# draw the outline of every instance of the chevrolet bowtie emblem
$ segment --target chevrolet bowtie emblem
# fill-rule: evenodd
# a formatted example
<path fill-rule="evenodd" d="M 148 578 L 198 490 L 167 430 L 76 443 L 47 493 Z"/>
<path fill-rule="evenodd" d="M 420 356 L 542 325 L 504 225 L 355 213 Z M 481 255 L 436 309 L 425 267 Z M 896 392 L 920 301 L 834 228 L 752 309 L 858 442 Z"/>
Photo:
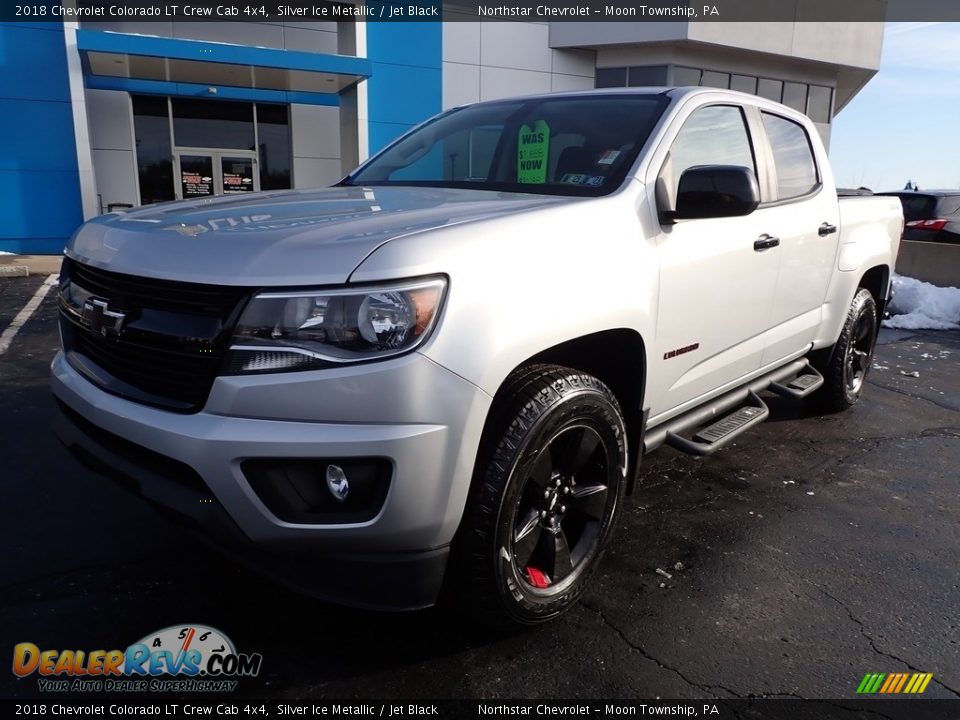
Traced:
<path fill-rule="evenodd" d="M 104 336 L 120 334 L 125 317 L 124 313 L 110 310 L 107 301 L 92 298 L 84 303 L 81 318 L 82 324 L 93 332 L 98 333 Z"/>

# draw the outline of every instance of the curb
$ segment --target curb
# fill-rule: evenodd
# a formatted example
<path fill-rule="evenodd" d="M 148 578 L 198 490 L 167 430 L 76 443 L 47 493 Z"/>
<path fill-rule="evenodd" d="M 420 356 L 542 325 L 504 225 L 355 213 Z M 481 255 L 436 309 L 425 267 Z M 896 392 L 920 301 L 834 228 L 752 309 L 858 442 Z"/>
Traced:
<path fill-rule="evenodd" d="M 0 277 L 28 277 L 30 274 L 29 267 L 25 265 L 0 265 Z"/>
<path fill-rule="evenodd" d="M 34 275 L 46 275 L 58 273 L 62 264 L 63 254 L 55 255 L 0 255 L 0 278 L 13 277 L 28 277 Z"/>

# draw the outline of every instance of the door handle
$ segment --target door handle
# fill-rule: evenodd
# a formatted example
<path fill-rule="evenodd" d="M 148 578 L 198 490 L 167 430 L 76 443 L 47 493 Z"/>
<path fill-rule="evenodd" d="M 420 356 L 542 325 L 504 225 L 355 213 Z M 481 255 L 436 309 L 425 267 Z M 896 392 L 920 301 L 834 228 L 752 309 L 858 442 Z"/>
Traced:
<path fill-rule="evenodd" d="M 818 230 L 818 234 L 821 238 L 837 232 L 837 226 L 826 222 L 821 224 Z"/>
<path fill-rule="evenodd" d="M 777 237 L 771 236 L 767 234 L 763 234 L 755 241 L 753 246 L 755 251 L 761 251 L 779 246 L 781 240 Z"/>

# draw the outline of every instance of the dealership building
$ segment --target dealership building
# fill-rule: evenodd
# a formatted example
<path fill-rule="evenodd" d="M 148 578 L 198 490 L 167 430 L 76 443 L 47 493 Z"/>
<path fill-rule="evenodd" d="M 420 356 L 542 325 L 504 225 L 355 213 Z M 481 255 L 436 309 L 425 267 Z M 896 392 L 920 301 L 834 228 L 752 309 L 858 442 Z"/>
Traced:
<path fill-rule="evenodd" d="M 884 23 L 511 22 L 485 21 L 445 10 L 443 22 L 264 22 L 96 21 L 0 24 L 0 118 L 0 252 L 59 253 L 79 222 L 101 213 L 179 198 L 329 185 L 405 130 L 447 107 L 519 94 L 629 86 L 698 85 L 731 88 L 778 100 L 810 115 L 828 144 L 832 119 L 877 72 Z M 883 20 L 883 4 L 877 0 L 878 20 Z"/>

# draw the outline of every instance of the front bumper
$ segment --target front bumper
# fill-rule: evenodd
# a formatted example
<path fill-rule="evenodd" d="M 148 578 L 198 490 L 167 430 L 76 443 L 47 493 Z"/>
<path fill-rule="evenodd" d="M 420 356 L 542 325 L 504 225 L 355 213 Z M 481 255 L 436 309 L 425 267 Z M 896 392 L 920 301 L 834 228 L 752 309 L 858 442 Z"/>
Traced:
<path fill-rule="evenodd" d="M 52 362 L 51 389 L 66 410 L 57 430 L 64 442 L 87 464 L 120 479 L 152 503 L 172 513 L 227 549 L 313 594 L 358 605 L 409 608 L 432 604 L 439 589 L 448 548 L 462 516 L 479 439 L 492 398 L 471 384 L 418 353 L 379 363 L 312 372 L 217 378 L 202 412 L 184 415 L 138 404 L 102 391 L 75 371 L 60 353 Z M 296 524 L 277 519 L 255 493 L 241 471 L 242 460 L 257 458 L 348 458 L 386 457 L 394 467 L 389 489 L 381 511 L 370 521 L 348 524 Z M 357 582 L 356 574 L 378 581 Z"/>

